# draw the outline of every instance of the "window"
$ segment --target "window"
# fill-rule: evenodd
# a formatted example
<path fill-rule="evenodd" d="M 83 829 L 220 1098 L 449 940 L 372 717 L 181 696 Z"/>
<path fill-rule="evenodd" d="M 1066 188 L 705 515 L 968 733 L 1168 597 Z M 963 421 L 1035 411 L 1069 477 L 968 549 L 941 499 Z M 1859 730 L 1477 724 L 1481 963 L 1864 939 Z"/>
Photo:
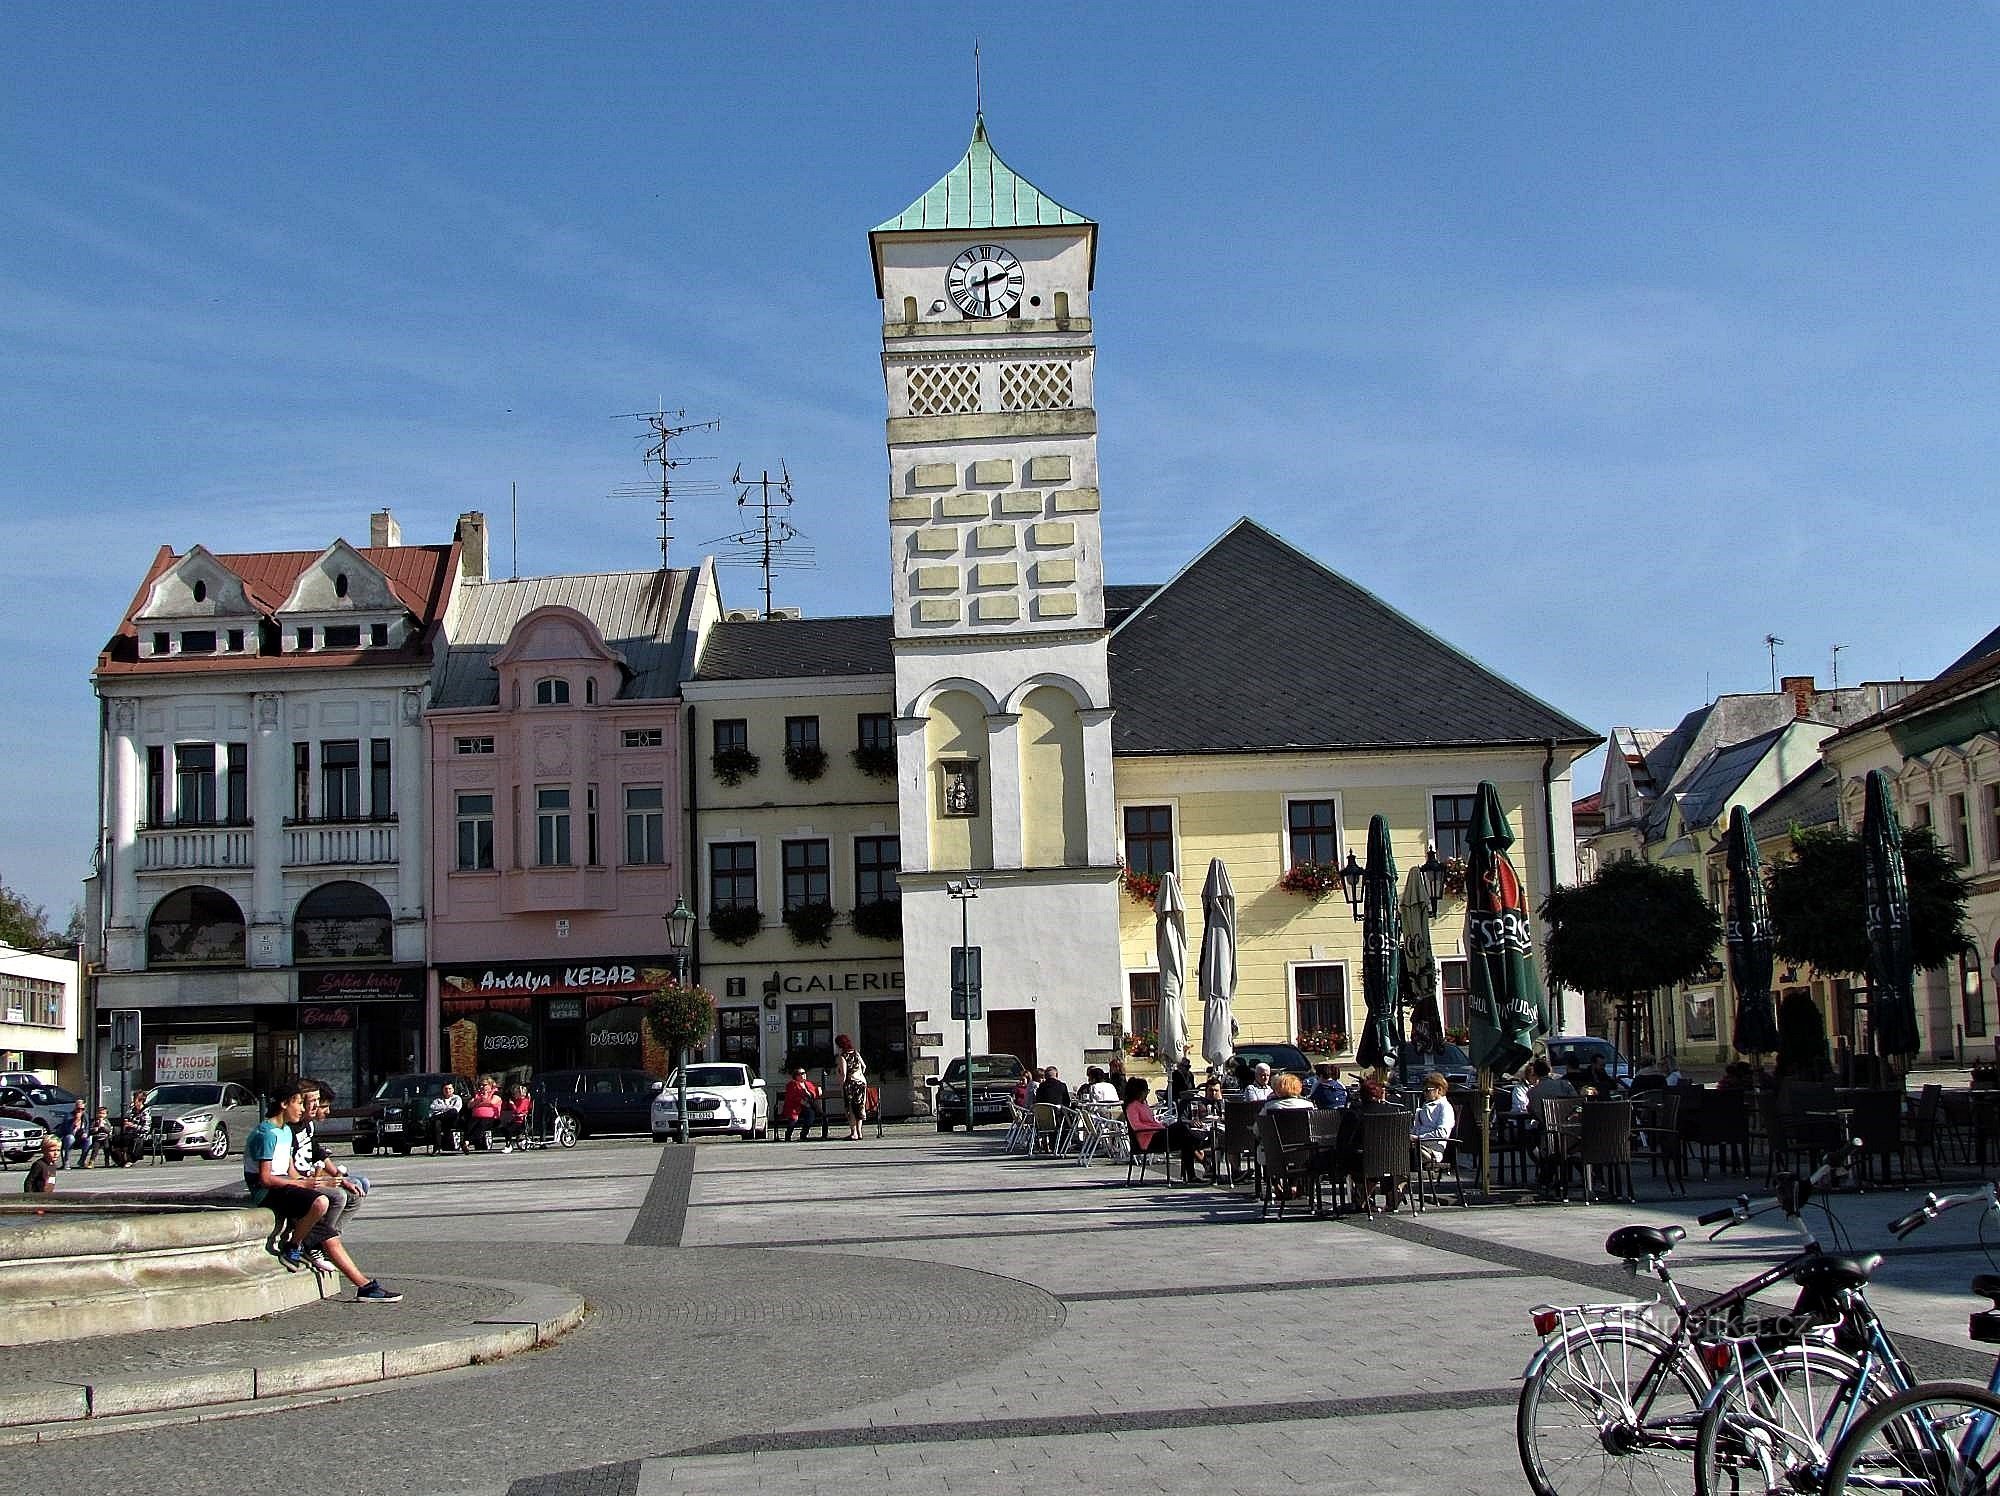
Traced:
<path fill-rule="evenodd" d="M 175 747 L 176 777 L 176 822 L 180 824 L 214 824 L 218 818 L 215 748 L 213 744 L 182 744 Z"/>
<path fill-rule="evenodd" d="M 1911 828 L 1929 828 L 1933 825 L 1932 809 L 1929 802 L 1919 802 L 1911 806 L 1910 823 Z"/>
<path fill-rule="evenodd" d="M 147 772 L 146 785 L 146 825 L 154 827 L 164 826 L 167 821 L 167 782 L 165 766 L 165 749 L 154 744 L 146 749 Z"/>
<path fill-rule="evenodd" d="M 247 784 L 249 751 L 246 742 L 227 745 L 226 792 L 226 817 L 230 823 L 239 825 L 248 824 Z"/>
<path fill-rule="evenodd" d="M 1475 796 L 1470 794 L 1443 794 L 1432 796 L 1433 841 L 1440 859 L 1468 858 Z"/>
<path fill-rule="evenodd" d="M 388 646 L 388 625 L 384 623 L 376 623 L 369 626 L 369 640 L 371 647 L 379 648 Z"/>
<path fill-rule="evenodd" d="M 1954 864 L 1961 868 L 1970 864 L 1970 844 L 1967 797 L 1960 792 L 1947 796 L 1947 821 L 1943 831 L 1943 838 Z"/>
<path fill-rule="evenodd" d="M 855 839 L 856 876 L 855 881 L 855 896 L 857 904 L 899 899 L 900 840 L 898 836 L 866 836 Z"/>
<path fill-rule="evenodd" d="M 586 704 L 595 704 L 597 700 L 597 682 L 595 676 L 585 678 L 585 698 Z"/>
<path fill-rule="evenodd" d="M 599 808 L 598 785 L 586 785 L 586 865 L 596 866 L 601 865 L 598 814 Z"/>
<path fill-rule="evenodd" d="M 820 747 L 820 725 L 818 716 L 786 717 L 785 724 L 787 750 L 802 750 Z"/>
<path fill-rule="evenodd" d="M 535 702 L 537 706 L 567 705 L 570 700 L 570 692 L 569 683 L 562 678 L 550 677 L 537 680 L 535 687 Z"/>
<path fill-rule="evenodd" d="M 324 645 L 330 649 L 355 649 L 360 647 L 360 625 L 331 625 L 324 629 Z"/>
<path fill-rule="evenodd" d="M 658 728 L 648 729 L 625 729 L 622 734 L 622 747 L 629 749 L 659 748 L 663 746 L 663 730 Z"/>
<path fill-rule="evenodd" d="M 1301 965 L 1294 968 L 1293 977 L 1296 1036 L 1303 1047 L 1318 1049 L 1319 1045 L 1306 1043 L 1307 1036 L 1348 1034 L 1345 968 L 1338 965 Z"/>
<path fill-rule="evenodd" d="M 1174 868 L 1172 808 L 1168 806 L 1127 806 L 1123 811 L 1125 865 L 1130 871 L 1156 876 Z"/>
<path fill-rule="evenodd" d="M 1339 836 L 1336 801 L 1330 799 L 1290 800 L 1287 805 L 1289 859 L 1292 866 L 1304 863 L 1334 864 L 1338 862 Z"/>
<path fill-rule="evenodd" d="M 1968 951 L 1959 956 L 1962 1019 L 1964 1036 L 1968 1038 L 1984 1038 L 1987 1033 L 1986 1005 L 1984 997 L 1980 958 L 1977 951 Z"/>
<path fill-rule="evenodd" d="M 571 844 L 570 789 L 566 786 L 538 786 L 536 790 L 537 804 L 537 863 L 541 866 L 568 866 L 572 864 Z"/>
<path fill-rule="evenodd" d="M 713 843 L 709 850 L 710 908 L 755 908 L 757 904 L 756 875 L 756 847 L 754 842 Z"/>
<path fill-rule="evenodd" d="M 217 646 L 217 633 L 212 630 L 192 630 L 181 633 L 181 653 L 214 653 Z"/>
<path fill-rule="evenodd" d="M 150 968 L 178 966 L 241 966 L 245 963 L 246 929 L 239 905 L 227 894 L 211 887 L 193 886 L 170 891 L 155 907 L 147 924 L 147 963 Z"/>
<path fill-rule="evenodd" d="M 865 750 L 893 751 L 894 743 L 892 723 L 890 715 L 886 713 L 863 713 L 857 715 L 857 745 Z"/>
<path fill-rule="evenodd" d="M 462 870 L 491 870 L 494 865 L 494 844 L 493 795 L 489 792 L 461 792 L 456 796 L 457 869 Z"/>
<path fill-rule="evenodd" d="M 296 820 L 303 821 L 310 819 L 310 790 L 311 752 L 309 743 L 295 743 L 294 748 L 294 802 L 293 815 Z"/>
<path fill-rule="evenodd" d="M 342 572 L 336 574 L 334 588 L 337 597 L 344 598 L 348 596 L 349 588 L 349 582 L 346 574 Z"/>
<path fill-rule="evenodd" d="M 196 580 L 192 586 L 192 592 L 193 600 L 197 603 L 205 602 L 207 595 L 207 586 L 204 580 Z"/>
<path fill-rule="evenodd" d="M 0 973 L 0 1014 L 7 1022 L 59 1028 L 62 1024 L 62 1000 L 64 989 L 60 983 L 30 977 Z"/>
<path fill-rule="evenodd" d="M 782 844 L 784 888 L 782 908 L 787 912 L 808 904 L 831 904 L 829 842 L 821 839 L 798 841 L 787 841 Z"/>
<path fill-rule="evenodd" d="M 230 652 L 239 653 L 243 651 L 245 646 L 245 631 L 239 628 L 227 630 L 227 647 Z"/>
<path fill-rule="evenodd" d="M 295 962 L 381 960 L 392 954 L 393 922 L 389 905 L 379 891 L 356 881 L 338 881 L 315 888 L 300 901 L 293 918 L 293 958 Z"/>
<path fill-rule="evenodd" d="M 157 656 L 170 654 L 171 646 L 171 637 L 169 633 L 162 631 L 156 631 L 151 635 L 152 653 Z"/>
<path fill-rule="evenodd" d="M 386 819 L 393 813 L 393 803 L 391 761 L 391 739 L 372 739 L 370 743 L 370 787 L 369 814 L 376 819 Z"/>
<path fill-rule="evenodd" d="M 454 753 L 461 755 L 492 755 L 495 751 L 495 739 L 489 735 L 475 737 L 459 737 L 454 739 Z"/>
<path fill-rule="evenodd" d="M 740 750 L 747 750 L 747 721 L 742 719 L 718 719 L 713 724 L 713 736 L 714 752 L 718 754 Z"/>
<path fill-rule="evenodd" d="M 1157 1036 L 1160 1025 L 1160 980 L 1158 971 L 1130 972 L 1128 978 L 1128 1008 L 1127 1029 L 1129 1033 L 1141 1036 Z"/>
<path fill-rule="evenodd" d="M 360 743 L 356 740 L 326 741 L 321 744 L 321 792 L 320 817 L 326 820 L 353 820 L 362 818 L 363 810 L 360 798 Z"/>
<path fill-rule="evenodd" d="M 624 788 L 625 834 L 625 861 L 629 864 L 659 864 L 664 862 L 664 832 L 663 787 L 630 785 Z"/>
<path fill-rule="evenodd" d="M 832 1004 L 794 1003 L 786 1006 L 786 1051 L 784 1066 L 787 1071 L 793 1068 L 828 1069 L 835 1063 Z"/>
<path fill-rule="evenodd" d="M 1987 807 L 1987 855 L 1989 862 L 2000 863 L 2000 782 L 1986 785 Z"/>
<path fill-rule="evenodd" d="M 1442 1006 L 1444 1022 L 1448 1030 L 1461 1030 L 1469 1028 L 1469 1007 L 1470 989 L 1469 962 L 1463 958 L 1446 958 L 1439 962 L 1442 985 Z"/>
<path fill-rule="evenodd" d="M 301 627 L 296 630 L 295 645 L 299 651 L 311 651 L 314 647 L 314 630 L 310 627 Z"/>

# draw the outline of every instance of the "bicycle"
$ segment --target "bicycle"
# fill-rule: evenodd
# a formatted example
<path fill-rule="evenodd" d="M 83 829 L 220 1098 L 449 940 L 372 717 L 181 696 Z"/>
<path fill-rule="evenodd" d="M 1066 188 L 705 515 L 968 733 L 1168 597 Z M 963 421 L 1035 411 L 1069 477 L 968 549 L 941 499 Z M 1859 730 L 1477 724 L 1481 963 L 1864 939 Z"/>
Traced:
<path fill-rule="evenodd" d="M 1824 1188 L 1845 1164 L 1845 1151 L 1827 1156 L 1802 1194 L 1795 1186 L 1756 1209 L 1745 1201 L 1699 1216 L 1697 1224 L 1727 1229 L 1776 1207 L 1799 1229 L 1806 1245 L 1786 1260 L 1721 1293 L 1691 1306 L 1673 1279 L 1665 1259 L 1687 1234 L 1683 1227 L 1625 1226 L 1611 1233 L 1604 1246 L 1635 1275 L 1647 1271 L 1662 1282 L 1664 1295 L 1645 1301 L 1560 1307 L 1543 1304 L 1531 1309 L 1531 1320 L 1543 1342 L 1527 1365 L 1517 1409 L 1517 1448 L 1530 1486 L 1537 1496 L 1563 1496 L 1560 1485 L 1598 1485 L 1621 1469 L 1630 1488 L 1684 1492 L 1703 1413 L 1713 1388 L 1709 1349 L 1726 1333 L 1769 1338 L 1775 1344 L 1795 1342 L 1804 1323 L 1818 1323 L 1857 1270 L 1853 1260 L 1828 1256 L 1798 1213 L 1811 1187 Z M 1802 1290 L 1791 1314 L 1771 1323 L 1747 1320 L 1744 1309 L 1755 1295 L 1789 1278 L 1798 1278 Z M 1670 1311 L 1670 1326 L 1658 1323 Z"/>
<path fill-rule="evenodd" d="M 1922 1382 L 1876 1405 L 1854 1423 L 1834 1449 L 1823 1486 L 1824 1496 L 1887 1492 L 1910 1496 L 1987 1496 L 2000 1491 L 2000 1354 L 1996 1354 L 1995 1366 L 1987 1387 L 1955 1382 Z M 1983 1206 L 1980 1229 L 1983 1246 L 1987 1224 L 2000 1214 L 2000 1195 L 1991 1183 L 1979 1190 L 1941 1199 L 1932 1191 L 1921 1206 L 1890 1225 L 1899 1240 L 1951 1209 L 1974 1204 Z M 1993 1305 L 1970 1316 L 1969 1333 L 1974 1342 L 2000 1345 L 2000 1272 L 1975 1275 L 1970 1290 Z"/>

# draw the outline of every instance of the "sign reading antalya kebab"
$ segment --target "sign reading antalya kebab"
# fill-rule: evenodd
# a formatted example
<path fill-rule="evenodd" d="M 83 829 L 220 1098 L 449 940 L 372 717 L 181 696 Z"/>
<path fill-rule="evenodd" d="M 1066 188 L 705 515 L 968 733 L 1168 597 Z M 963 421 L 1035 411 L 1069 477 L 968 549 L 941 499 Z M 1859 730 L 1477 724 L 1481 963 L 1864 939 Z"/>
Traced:
<path fill-rule="evenodd" d="M 575 962 L 511 962 L 477 966 L 440 967 L 440 982 L 444 998 L 515 997 L 616 994 L 638 997 L 651 992 L 669 980 L 673 971 L 668 958 L 663 955 Z"/>

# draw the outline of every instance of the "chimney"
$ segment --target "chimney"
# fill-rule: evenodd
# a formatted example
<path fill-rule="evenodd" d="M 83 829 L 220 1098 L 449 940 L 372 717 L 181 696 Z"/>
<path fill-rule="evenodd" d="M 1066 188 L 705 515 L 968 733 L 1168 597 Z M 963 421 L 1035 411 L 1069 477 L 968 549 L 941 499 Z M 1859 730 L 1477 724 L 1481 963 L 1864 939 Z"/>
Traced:
<path fill-rule="evenodd" d="M 487 528 L 483 511 L 469 511 L 459 515 L 454 537 L 461 547 L 461 579 L 473 582 L 485 582 L 488 578 Z"/>
<path fill-rule="evenodd" d="M 1795 718 L 1804 719 L 1811 715 L 1816 695 L 1814 676 L 1788 676 L 1781 678 L 1780 687 L 1781 691 L 1792 696 Z"/>
<path fill-rule="evenodd" d="M 370 520 L 370 547 L 375 548 L 392 548 L 401 545 L 401 529 L 388 508 L 371 513 Z"/>

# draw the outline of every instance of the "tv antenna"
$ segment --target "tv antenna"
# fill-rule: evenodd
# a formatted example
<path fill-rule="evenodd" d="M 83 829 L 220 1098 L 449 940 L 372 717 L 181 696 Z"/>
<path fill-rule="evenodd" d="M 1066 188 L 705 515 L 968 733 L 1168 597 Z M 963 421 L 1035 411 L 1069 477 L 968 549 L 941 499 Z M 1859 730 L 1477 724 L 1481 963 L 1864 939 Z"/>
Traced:
<path fill-rule="evenodd" d="M 1778 689 L 1778 679 L 1776 663 L 1776 650 L 1786 642 L 1774 634 L 1767 634 L 1763 639 L 1770 656 L 1770 690 L 1774 695 Z"/>
<path fill-rule="evenodd" d="M 739 489 L 736 504 L 749 517 L 741 529 L 708 544 L 731 546 L 733 551 L 717 557 L 722 564 L 755 564 L 763 573 L 764 617 L 770 617 L 773 605 L 773 573 L 780 570 L 807 570 L 814 564 L 812 546 L 797 544 L 807 538 L 783 515 L 795 503 L 787 466 L 781 460 L 780 473 L 775 477 L 766 469 L 754 477 L 747 477 L 739 464 L 729 482 Z"/>
<path fill-rule="evenodd" d="M 1831 688 L 1834 698 L 1833 711 L 1837 715 L 1839 711 L 1839 703 L 1838 699 L 1839 685 L 1838 665 L 1840 652 L 1849 646 L 1845 644 L 1836 644 L 1831 647 Z"/>
<path fill-rule="evenodd" d="M 616 420 L 633 419 L 645 422 L 652 439 L 644 454 L 644 462 L 658 465 L 660 473 L 657 491 L 650 485 L 631 485 L 612 490 L 611 498 L 657 498 L 660 527 L 661 567 L 667 568 L 672 538 L 672 499 L 720 492 L 718 483 L 676 477 L 678 470 L 692 462 L 714 460 L 708 456 L 676 454 L 671 444 L 691 432 L 720 429 L 721 420 L 688 421 L 685 409 L 666 411 L 661 408 L 651 413 L 631 413 L 611 418 Z"/>

